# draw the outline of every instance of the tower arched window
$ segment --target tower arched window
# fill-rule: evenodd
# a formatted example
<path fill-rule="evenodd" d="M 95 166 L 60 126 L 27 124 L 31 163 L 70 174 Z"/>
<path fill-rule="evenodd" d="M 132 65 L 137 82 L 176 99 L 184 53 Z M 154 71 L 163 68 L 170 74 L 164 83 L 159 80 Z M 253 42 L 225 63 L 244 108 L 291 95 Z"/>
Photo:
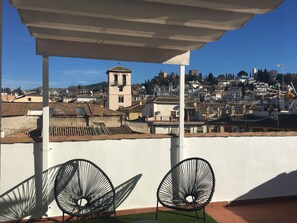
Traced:
<path fill-rule="evenodd" d="M 126 75 L 123 75 L 123 85 L 126 85 Z"/>
<path fill-rule="evenodd" d="M 118 75 L 116 73 L 114 76 L 114 85 L 117 85 L 118 83 Z"/>

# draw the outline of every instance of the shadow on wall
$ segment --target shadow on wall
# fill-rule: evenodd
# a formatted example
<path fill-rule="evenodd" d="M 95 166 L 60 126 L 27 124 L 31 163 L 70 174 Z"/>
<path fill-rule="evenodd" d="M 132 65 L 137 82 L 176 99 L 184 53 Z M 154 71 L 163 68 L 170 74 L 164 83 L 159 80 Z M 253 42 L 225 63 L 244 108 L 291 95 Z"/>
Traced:
<path fill-rule="evenodd" d="M 234 204 L 239 201 L 245 200 L 249 200 L 265 198 L 274 198 L 278 197 L 295 196 L 297 195 L 297 170 L 296 170 L 289 173 L 284 173 L 280 174 L 274 178 L 260 185 L 232 201 L 230 205 Z"/>
<path fill-rule="evenodd" d="M 54 194 L 53 190 L 54 186 L 54 182 L 59 166 L 59 165 L 52 167 L 42 173 L 42 186 L 41 190 L 43 196 L 39 197 L 36 191 L 36 185 L 38 185 L 38 182 L 36 182 L 36 177 L 35 175 L 25 180 L 0 196 L 0 221 L 15 220 L 21 219 L 29 216 L 32 218 L 37 218 L 41 216 L 44 216 L 47 211 L 47 204 L 54 200 Z M 40 197 L 42 204 L 40 205 Z"/>
<path fill-rule="evenodd" d="M 0 195 L 0 221 L 4 221 L 19 220 L 28 217 L 32 219 L 43 217 L 47 218 L 46 214 L 47 210 L 49 204 L 54 201 L 54 184 L 57 173 L 61 165 L 57 165 L 44 171 L 39 175 L 35 168 L 35 171 L 36 174 L 22 182 L 6 192 Z M 117 209 L 120 205 L 124 202 L 134 189 L 142 174 L 140 174 L 126 181 L 115 188 L 115 203 Z M 38 167 L 38 162 L 34 162 L 37 164 Z"/>
<path fill-rule="evenodd" d="M 244 222 L 296 222 L 296 215 L 294 211 L 296 206 L 297 187 L 297 172 L 296 170 L 289 173 L 283 173 L 268 181 L 256 187 L 248 192 L 237 198 L 228 205 L 224 207 L 233 213 L 241 219 L 247 220 Z M 289 219 L 294 221 L 286 221 Z M 290 210 L 288 209 L 290 206 Z"/>
<path fill-rule="evenodd" d="M 142 176 L 142 174 L 139 174 L 123 183 L 115 188 L 115 207 L 118 208 L 127 198 L 131 193 L 135 187 L 139 180 Z"/>
<path fill-rule="evenodd" d="M 172 137 L 171 140 L 170 150 L 170 154 L 171 168 L 175 166 L 178 162 L 179 164 L 180 159 L 179 154 L 178 142 L 178 138 L 176 137 Z"/>

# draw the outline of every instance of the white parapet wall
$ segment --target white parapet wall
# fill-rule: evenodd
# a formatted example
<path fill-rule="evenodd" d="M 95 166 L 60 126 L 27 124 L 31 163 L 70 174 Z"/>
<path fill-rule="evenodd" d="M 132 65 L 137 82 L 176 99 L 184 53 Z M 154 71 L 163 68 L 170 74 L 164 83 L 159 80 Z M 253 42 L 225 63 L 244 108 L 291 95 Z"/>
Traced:
<path fill-rule="evenodd" d="M 90 160 L 99 166 L 109 177 L 117 190 L 124 190 L 126 195 L 117 208 L 119 210 L 138 209 L 156 207 L 156 190 L 162 178 L 176 161 L 176 138 L 155 138 L 153 139 L 128 139 L 61 142 L 51 142 L 49 151 L 47 151 L 47 160 L 45 170 L 42 174 L 41 156 L 42 158 L 41 144 L 26 143 L 2 144 L 1 154 L 0 221 L 5 221 L 23 218 L 36 217 L 41 214 L 45 214 L 48 206 L 47 216 L 51 217 L 60 216 L 63 214 L 57 206 L 53 196 L 53 186 L 54 178 L 60 164 L 71 159 L 80 158 Z M 297 174 L 296 167 L 297 147 L 297 137 L 264 137 L 191 137 L 185 138 L 184 158 L 193 157 L 201 157 L 209 161 L 214 170 L 216 178 L 216 189 L 212 201 L 228 201 L 289 196 L 297 196 Z M 125 191 L 129 187 L 129 192 Z M 46 192 L 50 195 L 45 196 Z"/>
<path fill-rule="evenodd" d="M 216 190 L 214 196 L 213 201 L 228 201 L 267 198 L 290 196 L 297 196 L 297 167 L 295 159 L 297 158 L 297 137 L 257 137 L 233 137 L 187 138 L 185 146 L 185 157 L 191 157 L 196 156 L 204 158 L 210 162 L 215 173 L 216 179 Z"/>

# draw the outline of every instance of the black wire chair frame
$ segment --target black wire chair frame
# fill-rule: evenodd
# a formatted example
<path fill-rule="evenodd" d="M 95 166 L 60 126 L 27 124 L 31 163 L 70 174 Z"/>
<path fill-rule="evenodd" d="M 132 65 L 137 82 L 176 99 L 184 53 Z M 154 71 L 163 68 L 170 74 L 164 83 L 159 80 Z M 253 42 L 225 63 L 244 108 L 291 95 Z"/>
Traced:
<path fill-rule="evenodd" d="M 167 208 L 177 210 L 190 212 L 195 211 L 196 216 L 197 220 L 202 219 L 205 223 L 205 207 L 211 200 L 214 192 L 215 186 L 215 176 L 212 168 L 208 161 L 204 160 L 205 159 L 194 157 L 196 158 L 189 158 L 182 161 L 175 165 L 164 177 L 160 183 L 157 190 L 157 196 L 156 219 L 158 218 L 158 212 L 161 211 L 158 207 L 158 203 Z M 198 210 L 202 210 L 202 217 L 198 215 Z"/>
<path fill-rule="evenodd" d="M 89 215 L 113 213 L 116 220 L 115 195 L 115 190 L 113 184 L 105 173 L 96 165 L 92 162 L 84 159 L 75 159 L 65 162 L 67 163 L 62 164 L 58 172 L 55 180 L 54 191 L 55 199 L 59 208 L 63 211 L 63 222 L 65 213 L 71 216 L 80 217 Z"/>

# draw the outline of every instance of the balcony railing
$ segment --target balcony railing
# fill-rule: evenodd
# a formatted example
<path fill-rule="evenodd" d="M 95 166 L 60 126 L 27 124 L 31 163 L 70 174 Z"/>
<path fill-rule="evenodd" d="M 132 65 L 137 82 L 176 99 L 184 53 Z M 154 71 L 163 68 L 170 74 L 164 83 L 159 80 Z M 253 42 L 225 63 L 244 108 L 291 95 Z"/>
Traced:
<path fill-rule="evenodd" d="M 148 122 L 177 122 L 179 121 L 178 117 L 170 116 L 155 116 L 151 117 L 147 117 L 146 120 Z"/>

